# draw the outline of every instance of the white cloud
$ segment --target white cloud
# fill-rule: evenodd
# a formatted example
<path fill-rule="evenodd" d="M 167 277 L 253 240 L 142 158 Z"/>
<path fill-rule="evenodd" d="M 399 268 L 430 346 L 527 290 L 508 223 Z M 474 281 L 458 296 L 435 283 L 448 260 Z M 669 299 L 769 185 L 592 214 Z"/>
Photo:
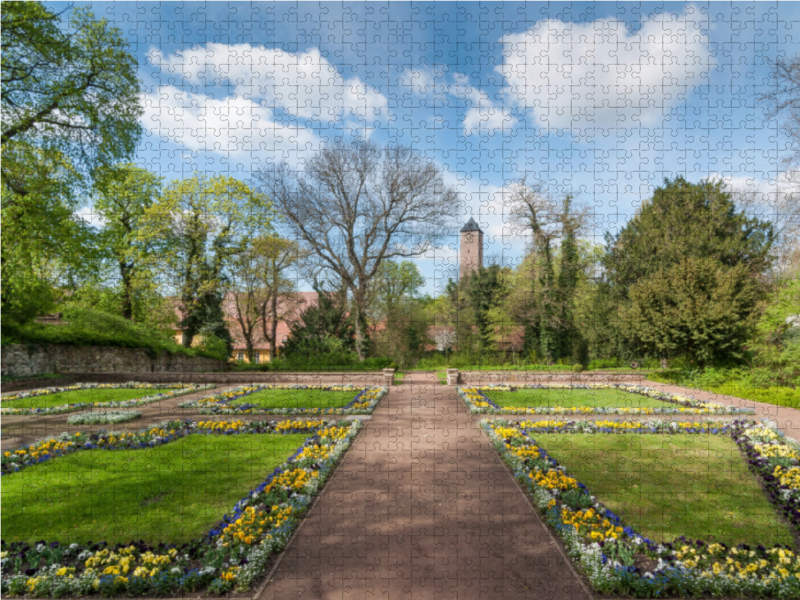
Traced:
<path fill-rule="evenodd" d="M 504 62 L 496 68 L 506 79 L 508 86 L 505 91 L 510 100 L 531 111 L 534 119 L 542 128 L 571 129 L 579 136 L 584 129 L 648 126 L 658 125 L 674 106 L 704 82 L 705 75 L 715 63 L 708 49 L 708 37 L 703 32 L 703 15 L 696 9 L 689 5 L 684 14 L 661 13 L 644 20 L 639 31 L 631 34 L 625 22 L 614 19 L 600 19 L 587 23 L 571 23 L 555 20 L 542 20 L 526 31 L 502 37 Z"/>
<path fill-rule="evenodd" d="M 145 113 L 141 122 L 151 131 L 193 150 L 203 150 L 230 155 L 269 150 L 278 158 L 292 162 L 307 151 L 318 149 L 323 143 L 311 128 L 339 123 L 354 136 L 368 137 L 374 129 L 388 120 L 388 99 L 357 77 L 346 79 L 315 47 L 298 54 L 246 44 L 231 45 L 210 43 L 166 55 L 154 47 L 149 54 L 149 62 L 161 70 L 160 79 L 164 84 L 144 97 Z M 309 124 L 293 122 L 292 118 L 314 122 Z"/>
<path fill-rule="evenodd" d="M 498 105 L 492 101 L 488 94 L 471 85 L 467 76 L 460 73 L 455 73 L 454 78 L 456 83 L 448 88 L 449 93 L 466 101 L 469 106 L 465 114 L 463 125 L 465 135 L 482 134 L 492 135 L 499 130 L 512 128 L 514 124 L 512 118 L 512 109 L 503 105 Z"/>
<path fill-rule="evenodd" d="M 433 95 L 436 91 L 434 74 L 431 70 L 425 69 L 405 69 L 398 79 L 398 84 L 411 88 L 414 93 L 421 96 Z"/>
<path fill-rule="evenodd" d="M 204 46 L 178 51 L 166 57 L 157 48 L 150 51 L 150 62 L 169 73 L 177 73 L 188 83 L 203 85 L 230 86 L 235 95 L 250 98 L 261 98 L 265 107 L 280 108 L 297 117 L 318 120 L 340 120 L 348 116 L 371 124 L 388 118 L 388 99 L 355 76 L 345 80 L 336 68 L 315 47 L 298 54 L 246 44 L 228 44 L 210 43 Z"/>
<path fill-rule="evenodd" d="M 161 86 L 156 93 L 146 95 L 143 102 L 144 112 L 141 120 L 145 127 L 151 131 L 191 150 L 203 150 L 228 155 L 268 151 L 274 153 L 277 159 L 284 159 L 292 163 L 298 153 L 318 149 L 322 143 L 310 129 L 280 124 L 274 121 L 273 112 L 249 99 L 238 97 L 228 97 L 218 100 L 204 94 L 197 94 L 183 91 L 173 86 Z"/>

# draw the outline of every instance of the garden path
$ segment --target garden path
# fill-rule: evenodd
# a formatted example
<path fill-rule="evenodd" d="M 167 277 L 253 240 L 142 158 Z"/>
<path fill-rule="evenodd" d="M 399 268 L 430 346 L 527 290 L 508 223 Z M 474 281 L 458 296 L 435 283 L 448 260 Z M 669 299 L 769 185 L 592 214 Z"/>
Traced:
<path fill-rule="evenodd" d="M 743 417 L 759 420 L 768 419 L 777 422 L 779 428 L 788 436 L 800 441 L 800 410 L 793 408 L 783 407 L 731 396 L 673 385 L 659 383 L 646 380 L 642 385 L 671 393 L 679 394 L 693 397 L 699 400 L 709 400 L 721 404 L 745 408 L 752 408 L 756 415 Z"/>
<path fill-rule="evenodd" d="M 3 451 L 18 448 L 33 443 L 38 439 L 66 432 L 91 432 L 103 429 L 112 429 L 120 431 L 135 431 L 167 419 L 196 418 L 197 410 L 186 410 L 178 408 L 179 404 L 238 387 L 234 385 L 221 385 L 208 390 L 178 396 L 136 408 L 143 416 L 139 419 L 113 425 L 68 425 L 67 420 L 71 413 L 52 415 L 3 415 L 2 420 L 2 437 L 0 441 L 0 447 Z M 93 409 L 87 408 L 76 412 L 89 412 Z M 94 409 L 100 411 L 110 409 Z"/>
<path fill-rule="evenodd" d="M 259 600 L 284 600 L 292 598 L 370 599 L 377 598 L 442 598 L 565 599 L 592 598 L 569 562 L 519 488 L 452 387 L 437 385 L 434 374 L 415 373 L 388 393 L 353 444 L 323 492 L 298 529 Z"/>

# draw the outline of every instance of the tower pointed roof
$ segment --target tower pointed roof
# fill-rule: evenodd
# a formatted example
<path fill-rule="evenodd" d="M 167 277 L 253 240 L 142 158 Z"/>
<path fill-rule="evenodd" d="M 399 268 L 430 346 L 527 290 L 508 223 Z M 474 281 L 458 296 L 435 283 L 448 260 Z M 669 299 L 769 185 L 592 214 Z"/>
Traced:
<path fill-rule="evenodd" d="M 460 231 L 462 232 L 474 232 L 476 231 L 482 233 L 482 231 L 478 225 L 471 217 L 469 220 Z"/>

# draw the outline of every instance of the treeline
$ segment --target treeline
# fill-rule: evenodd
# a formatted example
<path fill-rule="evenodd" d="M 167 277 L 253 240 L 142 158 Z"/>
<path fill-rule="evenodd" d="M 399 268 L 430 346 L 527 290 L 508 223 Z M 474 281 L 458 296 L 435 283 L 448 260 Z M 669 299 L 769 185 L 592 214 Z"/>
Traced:
<path fill-rule="evenodd" d="M 181 345 L 223 358 L 231 356 L 232 326 L 252 363 L 257 342 L 267 342 L 273 360 L 282 341 L 276 337 L 279 320 L 292 323 L 292 336 L 285 357 L 333 356 L 362 363 L 381 345 L 375 324 L 406 308 L 402 297 L 420 285 L 418 272 L 407 282 L 409 264 L 401 261 L 424 253 L 450 223 L 441 217 L 457 199 L 432 161 L 409 149 L 395 146 L 384 148 L 365 142 L 331 144 L 319 150 L 301 169 L 264 160 L 249 183 L 226 175 L 194 175 L 168 182 L 133 162 L 142 133 L 140 87 L 134 59 L 120 31 L 84 8 L 68 9 L 69 32 L 61 28 L 60 16 L 40 3 L 5 3 L 2 8 L 2 201 L 3 341 L 88 343 L 94 333 L 104 343 L 113 343 L 114 332 L 92 330 L 117 321 L 91 315 L 111 315 L 140 324 L 149 332 L 140 339 L 163 338 L 155 347 L 173 349 L 173 326 L 181 329 Z M 333 333 L 309 324 L 316 318 L 313 305 L 305 311 L 292 298 L 301 274 L 307 281 L 326 282 L 340 300 L 338 309 L 352 324 Z M 59 309 L 70 327 L 58 329 L 33 322 L 36 317 Z M 399 287 L 389 294 L 383 285 L 396 276 Z M 393 341 L 380 351 L 401 352 Z M 92 225 L 77 211 L 91 211 Z M 409 328 L 388 330 L 407 337 Z M 128 335 L 119 337 L 122 345 L 131 343 Z"/>
<path fill-rule="evenodd" d="M 458 330 L 458 352 L 474 356 L 461 362 L 477 364 L 512 360 L 531 364 L 618 365 L 660 366 L 664 360 L 674 367 L 699 369 L 744 366 L 765 368 L 780 382 L 796 384 L 800 371 L 800 295 L 798 264 L 779 265 L 776 258 L 796 250 L 796 239 L 778 236 L 773 223 L 745 215 L 721 182 L 704 181 L 694 184 L 680 177 L 665 181 L 616 235 L 606 234 L 605 245 L 595 244 L 580 236 L 593 226 L 588 210 L 575 210 L 571 197 L 555 203 L 542 189 L 519 184 L 512 205 L 517 224 L 532 242 L 517 269 L 489 266 L 466 280 L 450 285 L 439 306 L 441 315 Z M 512 353 L 509 342 L 522 337 L 522 346 Z"/>

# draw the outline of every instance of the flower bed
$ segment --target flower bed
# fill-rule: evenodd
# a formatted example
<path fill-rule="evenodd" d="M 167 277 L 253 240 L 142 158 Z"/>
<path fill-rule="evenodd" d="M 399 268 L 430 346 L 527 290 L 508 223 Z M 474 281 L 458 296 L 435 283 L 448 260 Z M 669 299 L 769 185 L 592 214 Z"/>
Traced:
<path fill-rule="evenodd" d="M 733 438 L 747 457 L 750 468 L 761 476 L 772 501 L 779 506 L 787 520 L 800 530 L 800 448 L 789 441 L 776 429 L 765 425 L 751 428 L 736 427 L 732 432 Z"/>
<path fill-rule="evenodd" d="M 518 480 L 530 493 L 534 503 L 560 538 L 579 569 L 586 575 L 597 592 L 642 597 L 719 595 L 788 598 L 800 598 L 800 558 L 788 547 L 776 546 L 769 549 L 760 545 L 754 548 L 743 544 L 733 547 L 679 537 L 671 543 L 658 544 L 624 525 L 621 518 L 597 501 L 587 488 L 573 477 L 530 436 L 538 432 L 643 434 L 654 433 L 713 433 L 732 436 L 734 440 L 759 452 L 786 457 L 796 465 L 800 460 L 792 454 L 798 450 L 776 431 L 744 421 L 729 423 L 682 423 L 644 422 L 639 423 L 558 421 L 518 422 L 483 420 L 481 425 L 496 449 Z M 791 497 L 800 490 L 794 478 L 783 484 Z M 760 463 L 754 466 L 757 472 L 765 472 Z M 767 448 L 754 449 L 767 440 Z"/>
<path fill-rule="evenodd" d="M 375 408 L 382 397 L 388 392 L 388 388 L 384 386 L 360 387 L 349 385 L 340 386 L 334 385 L 256 385 L 252 386 L 243 386 L 205 398 L 181 404 L 181 408 L 198 408 L 201 414 L 217 414 L 224 415 L 247 414 L 303 415 L 337 415 L 370 414 Z M 295 390 L 313 390 L 343 392 L 352 392 L 356 395 L 346 406 L 339 408 L 269 408 L 251 404 L 232 404 L 235 400 L 266 390 Z"/>
<path fill-rule="evenodd" d="M 514 385 L 490 385 L 477 387 L 459 386 L 455 389 L 473 414 L 543 414 L 560 415 L 593 414 L 648 415 L 694 414 L 699 415 L 745 415 L 754 414 L 753 409 L 733 407 L 660 391 L 652 388 L 630 384 L 584 384 L 568 385 L 554 384 L 548 385 L 532 384 Z M 498 405 L 485 395 L 484 391 L 514 391 L 518 389 L 556 389 L 571 390 L 614 389 L 647 397 L 676 405 L 675 407 L 666 406 L 662 408 L 640 407 L 502 407 Z"/>
<path fill-rule="evenodd" d="M 278 467 L 201 538 L 179 547 L 166 541 L 154 546 L 139 542 L 110 546 L 104 542 L 86 545 L 38 542 L 34 547 L 24 543 L 1 544 L 2 583 L 0 589 L 4 595 L 42 597 L 85 596 L 90 595 L 163 596 L 197 592 L 204 589 L 210 594 L 225 594 L 233 590 L 246 591 L 262 576 L 271 558 L 284 547 L 306 510 L 361 427 L 360 422 L 288 421 L 280 422 L 204 421 L 167 421 L 156 427 L 135 433 L 64 434 L 3 456 L 3 473 L 12 459 L 21 461 L 11 471 L 17 471 L 32 464 L 86 449 L 105 449 L 110 450 L 144 448 L 166 443 L 187 435 L 201 433 L 212 435 L 310 433 L 310 437 L 287 461 Z"/>
<path fill-rule="evenodd" d="M 123 384 L 101 384 L 91 383 L 60 387 L 43 388 L 4 396 L 0 399 L 0 415 L 49 415 L 66 413 L 90 407 L 101 408 L 130 408 L 160 401 L 173 397 L 214 388 L 214 385 L 197 385 L 189 384 L 180 386 L 164 384 L 147 384 L 136 382 L 128 382 Z M 3 408 L 1 403 L 10 401 L 72 391 L 94 389 L 126 389 L 135 388 L 158 390 L 174 390 L 167 392 L 159 392 L 149 396 L 130 400 L 112 401 L 94 403 L 84 402 L 45 408 L 34 408 L 30 407 L 18 408 Z"/>
<path fill-rule="evenodd" d="M 102 412 L 88 412 L 71 415 L 67 418 L 67 424 L 114 424 L 134 420 L 140 417 L 142 413 L 138 411 L 106 411 Z"/>

